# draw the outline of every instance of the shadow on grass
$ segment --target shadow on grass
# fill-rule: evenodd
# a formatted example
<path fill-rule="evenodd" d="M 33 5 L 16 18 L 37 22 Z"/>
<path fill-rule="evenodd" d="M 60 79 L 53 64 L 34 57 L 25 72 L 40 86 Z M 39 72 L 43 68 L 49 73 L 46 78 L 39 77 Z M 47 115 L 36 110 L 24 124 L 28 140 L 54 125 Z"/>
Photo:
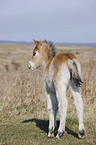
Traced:
<path fill-rule="evenodd" d="M 35 122 L 37 127 L 44 131 L 44 132 L 48 133 L 48 129 L 49 121 L 47 120 L 42 120 L 34 118 L 35 119 L 31 119 L 22 121 L 22 123 L 24 123 Z M 73 131 L 67 127 L 65 128 L 67 129 L 65 129 L 68 134 L 70 134 L 75 137 L 78 138 L 78 134 Z M 59 125 L 60 121 L 57 121 L 57 127 L 59 127 Z"/>
<path fill-rule="evenodd" d="M 44 131 L 44 132 L 48 133 L 48 127 L 49 121 L 47 120 L 43 120 L 35 119 L 36 118 L 32 119 L 22 121 L 22 123 L 24 123 L 35 122 L 37 127 Z"/>

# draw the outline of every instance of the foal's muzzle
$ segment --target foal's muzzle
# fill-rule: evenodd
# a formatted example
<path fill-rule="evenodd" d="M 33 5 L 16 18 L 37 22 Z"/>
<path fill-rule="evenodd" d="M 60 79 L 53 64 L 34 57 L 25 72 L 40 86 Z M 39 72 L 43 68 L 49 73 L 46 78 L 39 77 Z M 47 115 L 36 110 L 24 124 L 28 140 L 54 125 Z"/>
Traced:
<path fill-rule="evenodd" d="M 31 69 L 31 65 L 29 61 L 28 66 L 28 68 Z"/>
<path fill-rule="evenodd" d="M 34 63 L 30 61 L 29 60 L 28 67 L 30 70 L 34 70 L 35 68 L 34 67 Z"/>

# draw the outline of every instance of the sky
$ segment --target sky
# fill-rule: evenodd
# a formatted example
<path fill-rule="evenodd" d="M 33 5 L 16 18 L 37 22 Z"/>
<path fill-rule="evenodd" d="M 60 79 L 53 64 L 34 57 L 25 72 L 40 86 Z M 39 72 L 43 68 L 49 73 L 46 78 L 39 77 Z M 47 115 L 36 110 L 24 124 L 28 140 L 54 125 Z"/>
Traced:
<path fill-rule="evenodd" d="M 56 42 L 78 43 L 96 43 L 96 0 L 0 0 L 0 40 L 22 41 L 33 41 L 33 39 L 40 40 L 46 39 L 49 40 Z"/>

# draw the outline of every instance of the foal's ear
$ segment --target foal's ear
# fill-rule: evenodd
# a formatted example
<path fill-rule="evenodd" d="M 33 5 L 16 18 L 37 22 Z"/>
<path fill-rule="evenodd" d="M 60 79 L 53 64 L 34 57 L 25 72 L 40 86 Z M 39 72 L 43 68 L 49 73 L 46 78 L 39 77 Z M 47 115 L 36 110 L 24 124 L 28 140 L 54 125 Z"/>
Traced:
<path fill-rule="evenodd" d="M 37 47 L 38 46 L 40 45 L 40 41 L 38 41 L 33 39 L 33 40 Z"/>

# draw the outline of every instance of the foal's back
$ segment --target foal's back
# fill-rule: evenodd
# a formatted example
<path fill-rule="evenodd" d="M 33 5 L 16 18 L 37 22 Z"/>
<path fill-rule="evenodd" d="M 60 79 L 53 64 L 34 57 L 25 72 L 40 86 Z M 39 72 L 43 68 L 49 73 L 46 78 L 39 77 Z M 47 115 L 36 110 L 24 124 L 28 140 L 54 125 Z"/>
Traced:
<path fill-rule="evenodd" d="M 63 63 L 64 64 L 68 62 L 68 60 L 78 59 L 76 57 L 76 56 L 71 53 L 60 53 L 56 55 L 53 60 L 55 66 L 56 64 L 57 66 Z"/>

